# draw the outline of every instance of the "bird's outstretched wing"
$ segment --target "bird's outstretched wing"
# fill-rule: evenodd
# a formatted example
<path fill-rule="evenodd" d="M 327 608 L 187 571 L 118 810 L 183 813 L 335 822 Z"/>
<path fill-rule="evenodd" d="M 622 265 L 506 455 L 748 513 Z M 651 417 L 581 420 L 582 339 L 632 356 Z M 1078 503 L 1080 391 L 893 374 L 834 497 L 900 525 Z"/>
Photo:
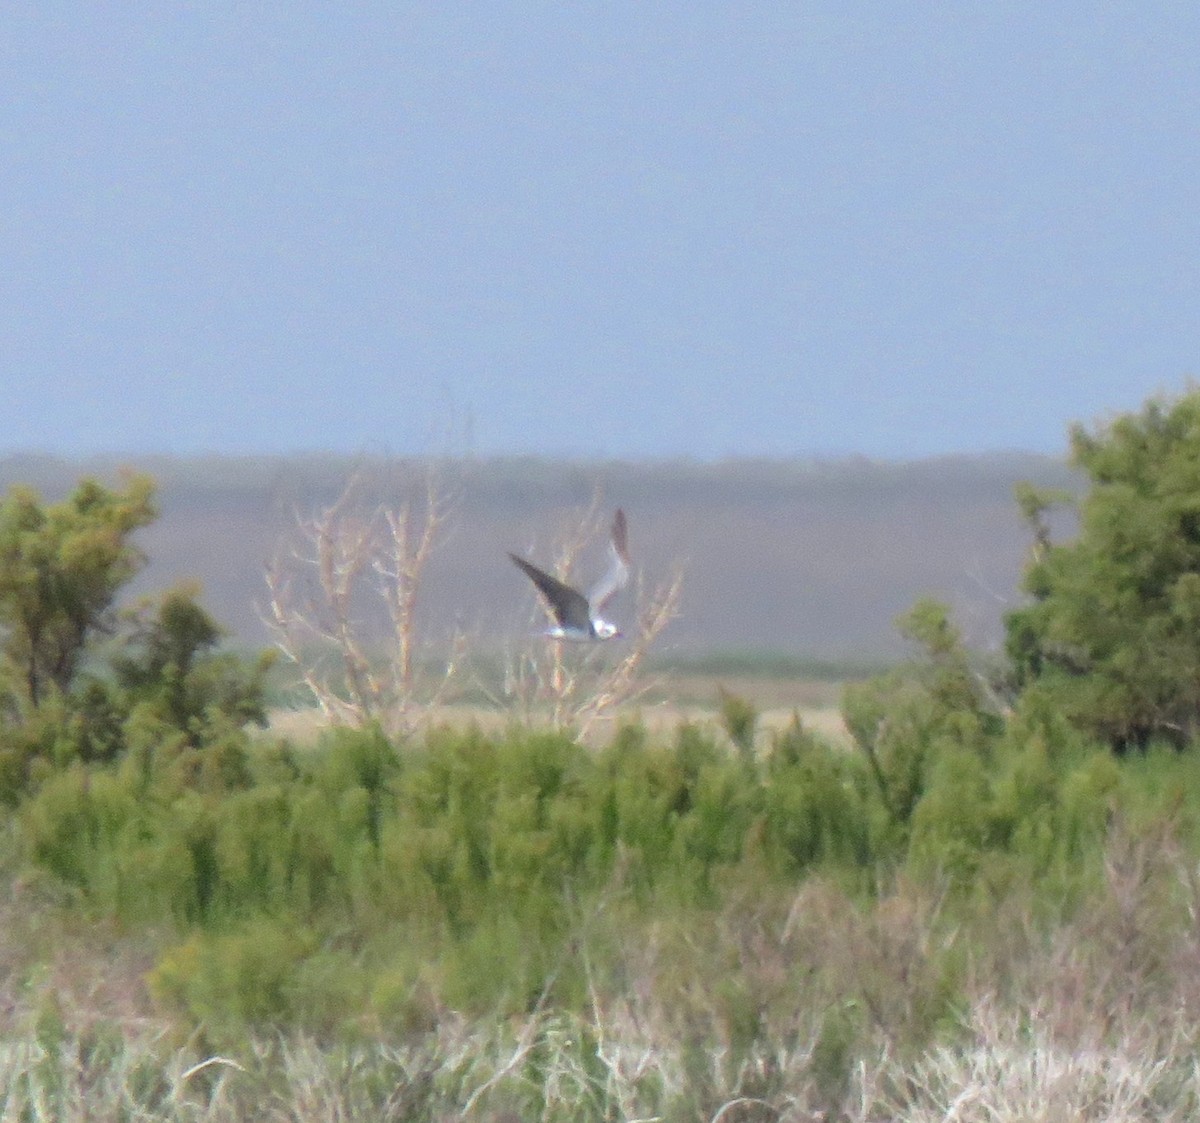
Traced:
<path fill-rule="evenodd" d="M 615 514 L 611 532 L 609 551 L 610 558 L 608 568 L 587 598 L 592 613 L 597 614 L 610 599 L 628 583 L 630 572 L 628 555 L 626 518 L 622 509 L 618 509 Z"/>
<path fill-rule="evenodd" d="M 550 606 L 559 624 L 565 628 L 571 628 L 586 632 L 590 630 L 591 624 L 588 601 L 581 593 L 517 555 L 509 553 L 511 560 L 528 575 Z"/>

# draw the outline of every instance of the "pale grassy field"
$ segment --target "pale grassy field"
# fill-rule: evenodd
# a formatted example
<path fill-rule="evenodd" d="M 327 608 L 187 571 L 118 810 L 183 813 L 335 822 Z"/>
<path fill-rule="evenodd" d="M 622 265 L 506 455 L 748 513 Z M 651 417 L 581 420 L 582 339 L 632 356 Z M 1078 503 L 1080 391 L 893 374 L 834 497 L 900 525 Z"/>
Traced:
<path fill-rule="evenodd" d="M 601 744 L 621 723 L 640 722 L 653 736 L 671 736 L 684 722 L 719 731 L 721 690 L 750 702 L 757 709 L 759 738 L 763 740 L 789 726 L 797 717 L 804 727 L 837 743 L 850 743 L 840 711 L 842 684 L 825 681 L 744 675 L 723 677 L 697 674 L 671 677 L 640 701 L 621 708 L 600 722 L 590 740 Z M 488 732 L 501 732 L 517 719 L 515 714 L 495 706 L 450 703 L 436 706 L 423 715 L 420 724 L 458 728 L 477 727 Z M 303 744 L 314 741 L 330 723 L 317 708 L 278 708 L 272 711 L 267 734 L 282 736 Z"/>

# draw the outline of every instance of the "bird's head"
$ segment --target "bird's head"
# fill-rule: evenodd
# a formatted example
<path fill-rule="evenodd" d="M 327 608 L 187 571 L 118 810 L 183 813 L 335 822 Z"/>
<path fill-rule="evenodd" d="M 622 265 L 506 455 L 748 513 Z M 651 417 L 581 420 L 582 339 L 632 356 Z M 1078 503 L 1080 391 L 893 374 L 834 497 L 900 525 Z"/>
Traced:
<path fill-rule="evenodd" d="M 615 625 L 603 620 L 596 620 L 593 625 L 594 631 L 598 639 L 605 640 L 622 637 L 622 633 Z"/>

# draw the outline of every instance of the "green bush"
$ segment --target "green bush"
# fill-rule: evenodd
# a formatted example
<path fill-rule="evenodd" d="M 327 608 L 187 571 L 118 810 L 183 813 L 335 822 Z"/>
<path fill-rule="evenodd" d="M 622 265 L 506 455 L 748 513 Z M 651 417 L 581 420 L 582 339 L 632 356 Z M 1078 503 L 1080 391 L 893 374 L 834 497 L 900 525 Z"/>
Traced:
<path fill-rule="evenodd" d="M 245 1024 L 263 1026 L 298 1020 L 306 1002 L 300 980 L 303 966 L 317 946 L 314 935 L 290 922 L 259 917 L 232 931 L 218 935 L 198 934 L 164 953 L 150 975 L 149 984 L 155 995 L 166 1004 L 184 1010 L 216 1035 Z"/>
<path fill-rule="evenodd" d="M 767 779 L 763 786 L 765 830 L 785 874 L 798 876 L 815 867 L 859 870 L 868 867 L 881 856 L 877 846 L 880 833 L 868 777 L 860 759 L 812 735 L 795 722 L 774 738 L 767 766 Z"/>
<path fill-rule="evenodd" d="M 900 829 L 885 805 L 869 759 L 813 736 L 798 723 L 772 736 L 752 765 L 713 732 L 685 725 L 666 743 L 627 726 L 606 747 L 587 749 L 558 734 L 435 730 L 424 740 L 394 745 L 375 731 L 336 731 L 305 752 L 225 733 L 236 767 L 221 763 L 224 748 L 197 748 L 156 714 L 139 710 L 133 751 L 118 761 L 78 761 L 43 778 L 14 819 L 25 855 L 95 915 L 158 934 L 164 945 L 152 986 L 163 1005 L 210 1026 L 290 1020 L 320 1031 L 425 1026 L 451 1008 L 475 1014 L 529 1011 L 541 1002 L 578 1010 L 597 987 L 618 989 L 652 948 L 671 948 L 676 967 L 652 971 L 656 988 L 697 988 L 742 1050 L 778 1016 L 775 996 L 802 984 L 805 970 L 833 974 L 813 1002 L 852 992 L 916 1032 L 931 1033 L 957 1007 L 962 952 L 954 941 L 910 947 L 897 880 L 943 905 L 946 933 L 1007 898 L 1047 902 L 1047 915 L 1060 917 L 1103 883 L 1108 823 L 1115 813 L 1131 824 L 1172 824 L 1178 838 L 1200 844 L 1200 787 L 1193 758 L 1165 753 L 1122 762 L 1031 701 L 1012 715 L 1004 732 L 955 737 L 944 720 L 929 738 L 909 821 Z M 836 885 L 849 902 L 805 937 L 830 946 L 808 958 L 773 946 L 804 912 L 798 903 L 812 884 Z M 829 1080 L 838 1069 L 835 1026 L 830 1025 Z M 921 984 L 906 1000 L 898 973 Z"/>
<path fill-rule="evenodd" d="M 1077 424 L 1070 432 L 1070 462 L 1088 477 L 1089 488 L 1078 504 L 1079 532 L 1072 542 L 1052 542 L 1042 515 L 1058 497 L 1041 495 L 1026 484 L 1017 495 L 1036 538 L 1024 579 L 1030 601 L 1007 616 L 1007 647 L 1018 687 L 1043 690 L 1074 725 L 1117 749 L 1145 748 L 1156 738 L 1183 748 L 1200 732 L 1200 499 L 1200 392 L 1193 388 L 1173 401 L 1151 399 L 1138 414 L 1125 414 L 1090 431 Z"/>

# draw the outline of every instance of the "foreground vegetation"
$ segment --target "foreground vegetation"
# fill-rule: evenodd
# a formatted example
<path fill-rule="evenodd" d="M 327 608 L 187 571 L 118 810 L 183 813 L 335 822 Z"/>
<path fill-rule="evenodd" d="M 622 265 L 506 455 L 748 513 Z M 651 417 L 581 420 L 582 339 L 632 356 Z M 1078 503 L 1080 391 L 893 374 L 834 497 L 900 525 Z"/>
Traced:
<path fill-rule="evenodd" d="M 13 893 L 3 910 L 4 1118 L 361 1118 L 674 1119 L 943 1119 L 957 1101 L 960 1119 L 1193 1118 L 1199 1092 L 1192 1061 L 1200 1027 L 1197 757 L 1165 750 L 1121 761 L 1048 721 L 1002 740 L 977 768 L 948 753 L 928 774 L 907 825 L 890 815 L 866 757 L 829 747 L 797 728 L 744 752 L 726 737 L 685 727 L 670 744 L 648 743 L 634 726 L 597 751 L 520 729 L 498 739 L 445 731 L 396 747 L 374 733 L 342 732 L 305 751 L 249 743 L 187 768 L 178 753 L 70 766 L 44 778 L 9 818 L 4 869 Z"/>
<path fill-rule="evenodd" d="M 944 605 L 922 600 L 899 623 L 915 658 L 845 687 L 841 711 L 851 744 L 826 742 L 800 722 L 762 730 L 754 707 L 732 691 L 720 694 L 720 722 L 652 734 L 632 717 L 597 743 L 525 722 L 488 734 L 476 728 L 331 728 L 313 744 L 260 734 L 269 661 L 228 655 L 193 590 L 177 589 L 121 615 L 111 605 L 140 560 L 129 536 L 154 514 L 150 482 L 135 478 L 122 493 L 87 483 L 55 508 L 17 491 L 0 511 L 0 798 L 6 811 L 0 839 L 0 1119 L 791 1120 L 1185 1120 L 1200 1109 L 1200 775 L 1193 633 L 1199 524 L 1189 500 L 1200 404 L 1190 400 L 1079 446 L 1098 475 L 1077 543 L 1057 547 L 1043 534 L 1047 495 L 1021 496 L 1035 534 L 1028 607 L 1010 616 L 1010 664 L 986 667 L 966 648 Z M 1174 469 L 1148 472 L 1147 447 Z"/>
<path fill-rule="evenodd" d="M 984 1003 L 964 1016 L 965 1045 L 934 1048 L 920 1058 L 900 1060 L 883 1046 L 856 1060 L 831 1096 L 820 1076 L 819 1037 L 771 1049 L 732 1071 L 719 1050 L 698 1057 L 685 1045 L 640 1034 L 627 1043 L 597 1033 L 595 1022 L 549 1014 L 508 1025 L 448 1026 L 413 1043 L 326 1046 L 304 1037 L 248 1041 L 242 1062 L 141 1038 L 73 1039 L 57 1043 L 23 1042 L 0 1053 L 5 1118 L 29 1120 L 153 1119 L 224 1123 L 253 1119 L 322 1123 L 330 1119 L 429 1120 L 808 1120 L 834 1118 L 850 1123 L 965 1121 L 969 1123 L 1058 1123 L 1062 1120 L 1163 1121 L 1178 1123 L 1195 1118 L 1198 1088 L 1191 1041 L 1178 1032 L 1178 1017 L 1142 1022 L 1102 1045 L 1066 1043 L 1042 1026 Z M 631 1027 L 608 1025 L 605 1034 Z"/>

